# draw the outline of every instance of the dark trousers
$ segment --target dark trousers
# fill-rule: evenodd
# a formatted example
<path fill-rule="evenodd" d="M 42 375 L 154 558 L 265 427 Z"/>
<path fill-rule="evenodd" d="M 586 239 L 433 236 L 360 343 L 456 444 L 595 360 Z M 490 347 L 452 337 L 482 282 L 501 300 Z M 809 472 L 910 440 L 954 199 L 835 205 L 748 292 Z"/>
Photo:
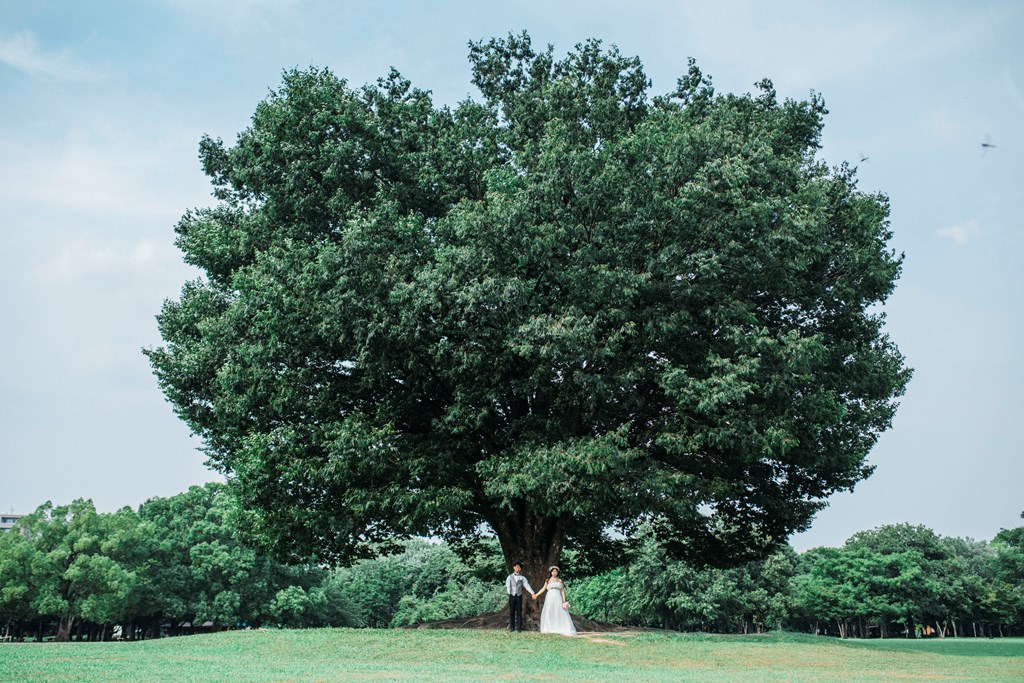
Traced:
<path fill-rule="evenodd" d="M 520 595 L 509 595 L 509 631 L 517 631 L 521 632 L 523 629 L 523 597 L 521 593 Z"/>

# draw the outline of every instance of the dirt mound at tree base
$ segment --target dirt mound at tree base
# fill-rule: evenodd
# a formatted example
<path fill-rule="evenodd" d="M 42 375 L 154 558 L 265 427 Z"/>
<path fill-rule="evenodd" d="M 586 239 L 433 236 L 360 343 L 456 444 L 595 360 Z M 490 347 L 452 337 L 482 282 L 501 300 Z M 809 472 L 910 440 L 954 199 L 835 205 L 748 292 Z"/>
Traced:
<path fill-rule="evenodd" d="M 410 625 L 404 628 L 421 629 L 462 629 L 508 630 L 509 621 L 508 608 L 497 612 L 466 618 L 456 618 Z M 652 631 L 658 629 L 652 629 L 620 626 L 596 621 L 573 614 L 572 619 L 578 632 L 597 633 L 624 633 L 642 631 Z M 538 612 L 524 614 L 523 631 L 539 631 Z"/>

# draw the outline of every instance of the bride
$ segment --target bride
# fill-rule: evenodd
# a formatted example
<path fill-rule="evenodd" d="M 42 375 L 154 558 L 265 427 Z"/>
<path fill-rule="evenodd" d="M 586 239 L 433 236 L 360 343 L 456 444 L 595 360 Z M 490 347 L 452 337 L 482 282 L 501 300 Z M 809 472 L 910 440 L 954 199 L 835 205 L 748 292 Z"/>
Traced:
<path fill-rule="evenodd" d="M 540 618 L 540 633 L 556 633 L 569 636 L 576 635 L 576 630 L 568 611 L 569 605 L 566 598 L 564 585 L 559 576 L 559 569 L 556 565 L 549 569 L 549 576 L 542 589 L 534 596 L 534 600 L 546 591 L 548 595 L 544 602 Z"/>

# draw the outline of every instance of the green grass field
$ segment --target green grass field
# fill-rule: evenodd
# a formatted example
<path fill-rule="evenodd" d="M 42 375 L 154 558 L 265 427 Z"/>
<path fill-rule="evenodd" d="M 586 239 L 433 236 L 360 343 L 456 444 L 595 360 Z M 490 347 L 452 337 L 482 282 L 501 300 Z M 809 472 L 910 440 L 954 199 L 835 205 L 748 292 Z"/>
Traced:
<path fill-rule="evenodd" d="M 1024 681 L 1024 639 L 845 641 L 793 634 L 745 636 L 672 635 L 656 633 L 582 636 L 578 638 L 468 630 L 369 630 L 325 629 L 238 631 L 134 643 L 0 644 L 0 681 L 318 681 L 365 680 L 437 681 L 532 680 L 604 681 L 775 681 L 940 680 Z"/>

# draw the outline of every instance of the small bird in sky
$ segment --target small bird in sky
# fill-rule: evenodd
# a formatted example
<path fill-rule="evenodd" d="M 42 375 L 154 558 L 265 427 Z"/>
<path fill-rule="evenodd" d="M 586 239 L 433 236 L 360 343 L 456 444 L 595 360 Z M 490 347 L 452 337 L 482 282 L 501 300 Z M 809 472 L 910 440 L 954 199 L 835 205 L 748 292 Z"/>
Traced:
<path fill-rule="evenodd" d="M 860 155 L 860 161 L 861 163 L 868 162 L 870 158 L 870 157 L 862 153 Z"/>
<path fill-rule="evenodd" d="M 987 152 L 990 148 L 991 150 L 997 147 L 991 143 L 989 136 L 986 135 L 985 141 L 981 143 L 982 151 L 983 149 L 983 154 Z"/>

